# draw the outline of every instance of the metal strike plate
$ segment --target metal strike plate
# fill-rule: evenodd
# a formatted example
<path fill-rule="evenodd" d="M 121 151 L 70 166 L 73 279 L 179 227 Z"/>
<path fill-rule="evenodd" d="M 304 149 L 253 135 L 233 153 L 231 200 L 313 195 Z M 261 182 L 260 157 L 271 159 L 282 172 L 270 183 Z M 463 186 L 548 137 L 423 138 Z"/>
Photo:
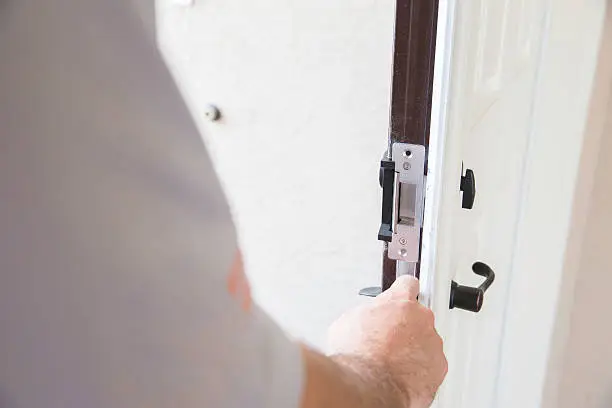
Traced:
<path fill-rule="evenodd" d="M 423 220 L 425 181 L 425 147 L 421 145 L 395 143 L 392 147 L 392 158 L 395 165 L 395 181 L 393 203 L 392 236 L 389 246 L 388 255 L 391 259 L 413 263 L 419 261 L 420 245 L 420 237 Z"/>

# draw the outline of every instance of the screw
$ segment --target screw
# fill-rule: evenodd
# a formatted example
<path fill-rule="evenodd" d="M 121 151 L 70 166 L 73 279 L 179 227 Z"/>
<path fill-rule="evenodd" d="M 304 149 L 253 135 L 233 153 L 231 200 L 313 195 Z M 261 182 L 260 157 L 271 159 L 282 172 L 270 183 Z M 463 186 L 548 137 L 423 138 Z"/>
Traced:
<path fill-rule="evenodd" d="M 401 238 L 400 237 L 399 242 L 402 245 L 406 245 L 407 243 L 407 242 L 406 238 Z"/>
<path fill-rule="evenodd" d="M 407 250 L 405 249 L 401 249 L 399 252 L 400 256 L 405 257 L 407 254 Z"/>
<path fill-rule="evenodd" d="M 408 162 L 404 162 L 403 165 L 404 170 L 410 170 L 411 168 L 411 164 Z"/>
<path fill-rule="evenodd" d="M 219 120 L 221 117 L 221 113 L 217 107 L 209 104 L 204 107 L 204 112 L 203 110 L 204 115 L 209 121 L 213 122 Z"/>

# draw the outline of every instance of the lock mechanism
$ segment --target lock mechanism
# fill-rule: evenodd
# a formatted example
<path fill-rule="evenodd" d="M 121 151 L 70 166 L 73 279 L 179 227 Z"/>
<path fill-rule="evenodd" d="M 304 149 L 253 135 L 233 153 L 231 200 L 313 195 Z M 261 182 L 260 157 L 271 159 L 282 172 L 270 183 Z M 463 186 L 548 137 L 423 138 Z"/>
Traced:
<path fill-rule="evenodd" d="M 481 262 L 475 262 L 472 267 L 473 272 L 486 278 L 484 282 L 478 287 L 471 287 L 459 285 L 454 281 L 451 282 L 451 291 L 449 308 L 452 309 L 456 308 L 476 313 L 480 311 L 483 305 L 484 299 L 484 294 L 494 281 L 495 277 L 494 271 L 487 265 Z"/>
<path fill-rule="evenodd" d="M 462 166 L 462 174 L 460 182 L 460 190 L 463 194 L 462 199 L 462 209 L 473 209 L 476 193 L 476 187 L 475 176 L 473 170 L 467 169 L 463 175 L 463 164 Z"/>
<path fill-rule="evenodd" d="M 423 222 L 425 189 L 426 151 L 425 146 L 405 143 L 393 143 L 390 149 L 381 160 L 379 179 L 383 191 L 381 224 L 377 238 L 385 243 L 385 260 L 400 261 L 398 270 L 414 271 L 420 259 L 420 244 Z M 381 288 L 366 288 L 359 293 L 366 296 L 375 296 L 381 293 Z"/>
<path fill-rule="evenodd" d="M 382 220 L 378 236 L 380 240 L 388 243 L 388 257 L 393 260 L 414 263 L 419 262 L 421 230 L 423 223 L 423 218 L 425 187 L 425 147 L 421 145 L 394 143 L 392 147 L 392 159 L 382 159 L 381 164 L 381 182 L 383 189 Z"/>

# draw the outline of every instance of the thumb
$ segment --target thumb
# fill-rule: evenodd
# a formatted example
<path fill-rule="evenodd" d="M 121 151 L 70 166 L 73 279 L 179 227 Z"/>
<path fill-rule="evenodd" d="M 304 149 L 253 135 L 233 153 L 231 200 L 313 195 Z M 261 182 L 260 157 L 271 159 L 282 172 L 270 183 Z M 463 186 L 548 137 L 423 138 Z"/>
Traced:
<path fill-rule="evenodd" d="M 412 276 L 408 275 L 404 275 L 397 278 L 393 284 L 382 296 L 389 297 L 395 299 L 400 299 L 412 301 L 416 301 L 420 291 L 419 280 Z"/>

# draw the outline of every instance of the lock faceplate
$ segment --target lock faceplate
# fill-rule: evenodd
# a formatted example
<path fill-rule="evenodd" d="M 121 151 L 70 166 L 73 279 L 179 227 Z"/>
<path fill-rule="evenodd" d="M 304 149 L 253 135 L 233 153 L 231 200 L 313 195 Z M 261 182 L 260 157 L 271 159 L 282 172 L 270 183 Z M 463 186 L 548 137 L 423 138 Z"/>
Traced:
<path fill-rule="evenodd" d="M 419 262 L 421 230 L 423 223 L 424 198 L 425 186 L 425 147 L 421 145 L 395 143 L 392 147 L 392 156 L 395 172 L 393 204 L 392 222 L 391 226 L 392 234 L 389 244 L 388 254 L 389 258 L 399 261 L 414 263 Z"/>
<path fill-rule="evenodd" d="M 416 276 L 418 263 L 420 259 L 420 240 L 423 223 L 425 188 L 425 174 L 426 152 L 425 146 L 402 143 L 394 143 L 381 161 L 379 181 L 383 191 L 381 225 L 378 234 L 378 239 L 385 242 L 385 248 L 383 252 L 383 274 L 382 287 L 387 289 L 396 278 L 396 273 Z M 377 287 L 363 289 L 360 294 L 366 296 L 377 296 L 382 292 L 382 288 Z M 393 277 L 384 272 L 389 270 L 393 271 Z"/>

